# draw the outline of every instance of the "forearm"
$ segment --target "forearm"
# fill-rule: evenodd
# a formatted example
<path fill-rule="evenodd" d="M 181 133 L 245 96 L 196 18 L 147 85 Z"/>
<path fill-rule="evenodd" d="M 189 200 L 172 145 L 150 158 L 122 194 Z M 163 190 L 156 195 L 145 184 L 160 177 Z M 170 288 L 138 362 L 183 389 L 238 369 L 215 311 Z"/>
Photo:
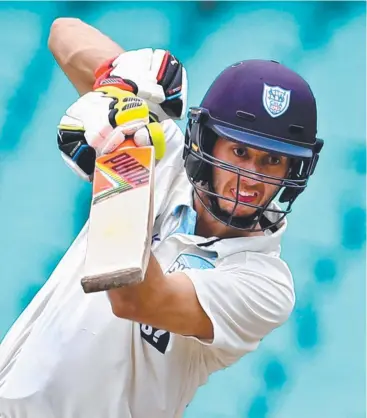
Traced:
<path fill-rule="evenodd" d="M 181 272 L 177 272 L 166 276 L 154 256 L 151 254 L 146 274 L 144 281 L 139 284 L 113 290 L 108 292 L 113 312 L 116 316 L 138 322 L 178 334 L 195 336 L 207 339 L 213 338 L 213 329 L 212 324 L 209 318 L 203 310 L 197 298 L 194 286 L 188 276 Z"/>
<path fill-rule="evenodd" d="M 72 18 L 58 18 L 53 23 L 51 27 L 48 43 L 49 48 L 61 68 L 81 95 L 91 90 L 95 80 L 94 72 L 103 62 L 125 51 L 120 46 L 96 29 L 78 19 Z"/>
<path fill-rule="evenodd" d="M 116 316 L 139 321 L 140 314 L 145 313 L 152 307 L 160 303 L 158 299 L 160 296 L 156 289 L 159 289 L 162 284 L 166 279 L 162 270 L 159 264 L 153 255 L 151 254 L 148 265 L 144 281 L 138 284 L 115 289 L 108 291 L 109 298 L 111 303 L 112 309 Z"/>

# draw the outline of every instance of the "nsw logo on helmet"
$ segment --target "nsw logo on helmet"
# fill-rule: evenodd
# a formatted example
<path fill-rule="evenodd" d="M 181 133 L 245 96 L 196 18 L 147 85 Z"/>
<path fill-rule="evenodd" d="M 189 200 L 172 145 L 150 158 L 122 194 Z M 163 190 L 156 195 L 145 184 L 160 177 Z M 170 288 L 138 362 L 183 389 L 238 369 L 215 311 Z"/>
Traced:
<path fill-rule="evenodd" d="M 270 86 L 264 83 L 263 94 L 263 104 L 265 109 L 270 116 L 274 118 L 280 116 L 285 113 L 289 106 L 291 90 L 285 90 L 278 86 Z"/>

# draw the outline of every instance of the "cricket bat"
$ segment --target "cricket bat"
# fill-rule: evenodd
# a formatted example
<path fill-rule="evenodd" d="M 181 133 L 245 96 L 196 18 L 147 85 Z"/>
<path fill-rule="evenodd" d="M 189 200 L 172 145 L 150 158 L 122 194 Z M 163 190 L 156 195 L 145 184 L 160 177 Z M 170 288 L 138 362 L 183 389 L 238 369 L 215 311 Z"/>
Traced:
<path fill-rule="evenodd" d="M 143 281 L 149 259 L 153 218 L 153 208 L 155 155 L 154 146 L 136 147 L 133 140 L 129 139 L 124 142 L 122 147 L 110 154 L 99 157 L 96 161 L 93 184 L 93 195 L 90 212 L 85 263 L 81 283 L 85 293 L 103 291 Z"/>

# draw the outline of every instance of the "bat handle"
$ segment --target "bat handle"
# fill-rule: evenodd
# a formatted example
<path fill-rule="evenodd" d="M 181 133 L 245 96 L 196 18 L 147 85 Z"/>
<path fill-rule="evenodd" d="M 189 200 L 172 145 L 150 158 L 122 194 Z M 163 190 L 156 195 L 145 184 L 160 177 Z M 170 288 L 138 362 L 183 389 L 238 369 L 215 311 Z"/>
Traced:
<path fill-rule="evenodd" d="M 130 148 L 131 147 L 136 148 L 136 145 L 133 139 L 131 139 L 128 137 L 117 149 L 116 151 L 126 148 Z"/>

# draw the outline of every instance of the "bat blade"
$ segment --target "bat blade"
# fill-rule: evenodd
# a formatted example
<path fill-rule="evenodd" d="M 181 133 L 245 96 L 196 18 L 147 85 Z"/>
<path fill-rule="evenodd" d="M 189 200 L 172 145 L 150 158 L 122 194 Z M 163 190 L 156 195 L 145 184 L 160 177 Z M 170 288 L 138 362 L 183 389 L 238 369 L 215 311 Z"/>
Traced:
<path fill-rule="evenodd" d="M 149 258 L 153 218 L 153 193 L 155 156 L 153 147 L 132 147 L 123 148 L 111 154 L 97 158 L 93 184 L 93 196 L 90 215 L 86 256 L 81 284 L 85 293 L 103 291 L 143 281 Z"/>

